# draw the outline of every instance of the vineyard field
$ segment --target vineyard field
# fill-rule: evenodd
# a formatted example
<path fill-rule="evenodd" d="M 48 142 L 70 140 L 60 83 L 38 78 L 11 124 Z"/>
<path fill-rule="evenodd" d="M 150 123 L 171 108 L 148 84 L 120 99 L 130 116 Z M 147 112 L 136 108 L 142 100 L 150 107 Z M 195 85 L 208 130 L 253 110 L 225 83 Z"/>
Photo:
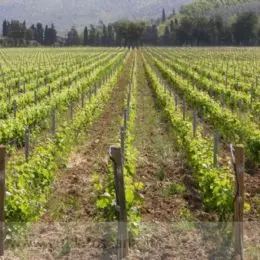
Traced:
<path fill-rule="evenodd" d="M 0 149 L 7 154 L 0 161 L 5 164 L 5 192 L 4 211 L 6 227 L 5 250 L 8 259 L 68 259 L 114 259 L 116 253 L 116 219 L 121 217 L 121 222 L 127 222 L 126 232 L 129 240 L 129 259 L 167 259 L 215 259 L 214 257 L 232 256 L 234 249 L 232 238 L 232 223 L 236 215 L 236 201 L 241 183 L 237 172 L 243 175 L 243 210 L 245 243 L 244 248 L 245 259 L 257 259 L 260 255 L 259 239 L 260 203 L 260 48 L 237 48 L 233 47 L 209 48 L 193 48 L 143 47 L 136 49 L 95 47 L 77 48 L 14 48 L 0 49 Z M 237 150 L 242 151 L 241 166 L 237 165 Z M 120 150 L 117 158 L 113 153 Z M 115 180 L 121 176 L 123 181 Z"/>

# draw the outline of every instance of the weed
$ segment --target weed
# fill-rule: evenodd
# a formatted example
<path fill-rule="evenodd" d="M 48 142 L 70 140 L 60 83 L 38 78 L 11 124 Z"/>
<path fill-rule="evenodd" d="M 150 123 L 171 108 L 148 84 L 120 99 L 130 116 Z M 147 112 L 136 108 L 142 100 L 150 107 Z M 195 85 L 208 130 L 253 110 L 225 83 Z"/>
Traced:
<path fill-rule="evenodd" d="M 189 221 L 193 220 L 194 217 L 193 216 L 191 212 L 188 208 L 182 208 L 180 211 L 180 217 L 185 220 Z"/>
<path fill-rule="evenodd" d="M 185 187 L 181 184 L 175 183 L 171 183 L 167 189 L 163 191 L 163 195 L 165 196 L 169 196 L 183 194 L 185 191 Z"/>
<path fill-rule="evenodd" d="M 71 252 L 71 246 L 68 241 L 63 245 L 63 246 L 59 255 L 59 258 L 61 258 L 66 255 L 69 255 Z"/>
<path fill-rule="evenodd" d="M 163 169 L 161 169 L 155 173 L 156 177 L 161 181 L 163 181 L 165 178 L 165 174 Z"/>

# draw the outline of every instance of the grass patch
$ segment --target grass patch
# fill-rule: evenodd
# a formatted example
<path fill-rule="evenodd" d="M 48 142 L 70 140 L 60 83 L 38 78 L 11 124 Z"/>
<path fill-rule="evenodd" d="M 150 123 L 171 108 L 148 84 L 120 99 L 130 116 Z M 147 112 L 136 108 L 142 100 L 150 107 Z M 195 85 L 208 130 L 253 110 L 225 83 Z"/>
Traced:
<path fill-rule="evenodd" d="M 156 177 L 161 181 L 163 181 L 165 178 L 165 174 L 163 169 L 159 169 L 161 170 L 158 170 L 155 174 Z"/>
<path fill-rule="evenodd" d="M 175 232 L 182 232 L 180 233 L 184 232 L 185 233 L 193 231 L 196 229 L 195 223 L 191 221 L 181 221 L 179 222 L 173 223 L 172 227 L 172 231 Z"/>
<path fill-rule="evenodd" d="M 187 208 L 182 208 L 180 211 L 180 215 L 181 219 L 189 221 L 193 221 L 194 220 L 194 216 L 193 216 L 191 211 Z"/>
<path fill-rule="evenodd" d="M 184 194 L 185 190 L 185 186 L 181 184 L 176 183 L 172 183 L 162 192 L 164 196 L 171 196 L 175 195 Z"/>
<path fill-rule="evenodd" d="M 72 248 L 69 242 L 66 242 L 63 246 L 60 253 L 58 257 L 58 259 L 60 259 L 65 256 L 69 255 L 71 252 Z"/>
<path fill-rule="evenodd" d="M 256 208 L 257 214 L 259 217 L 260 215 L 260 194 L 256 194 L 252 199 L 254 207 Z"/>

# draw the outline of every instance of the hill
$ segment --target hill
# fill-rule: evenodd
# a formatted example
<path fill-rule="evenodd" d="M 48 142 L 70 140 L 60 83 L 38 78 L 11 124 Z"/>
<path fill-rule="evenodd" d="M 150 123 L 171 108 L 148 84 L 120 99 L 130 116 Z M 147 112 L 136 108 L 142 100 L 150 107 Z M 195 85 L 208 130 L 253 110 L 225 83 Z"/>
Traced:
<path fill-rule="evenodd" d="M 198 0 L 191 3 L 183 5 L 180 9 L 180 13 L 186 15 L 190 16 L 209 15 L 216 15 L 214 14 L 225 15 L 227 14 L 232 15 L 236 15 L 236 14 L 248 11 L 253 11 L 251 10 L 258 12 L 260 11 L 260 4 L 259 0 Z"/>
<path fill-rule="evenodd" d="M 221 16 L 226 22 L 233 18 L 233 17 L 246 12 L 254 12 L 260 14 L 260 0 L 195 0 L 191 2 L 184 4 L 180 7 L 179 11 L 174 18 L 180 19 L 185 16 L 188 17 L 195 17 L 204 16 L 206 17 Z M 165 22 L 161 22 L 158 26 L 159 35 L 164 35 L 165 26 L 170 24 L 173 19 L 173 15 L 169 15 Z"/>
<path fill-rule="evenodd" d="M 80 29 L 85 25 L 92 23 L 96 23 L 100 20 L 106 23 L 115 21 L 122 18 L 137 19 L 145 19 L 157 17 L 160 17 L 162 8 L 165 8 L 166 13 L 171 13 L 172 9 L 174 8 L 178 10 L 182 4 L 186 4 L 192 1 L 190 0 L 111 0 L 32 0 L 0 0 L 0 19 L 14 19 L 25 20 L 29 23 L 41 22 L 45 24 L 54 23 L 59 30 L 67 30 L 72 25 L 74 25 Z"/>

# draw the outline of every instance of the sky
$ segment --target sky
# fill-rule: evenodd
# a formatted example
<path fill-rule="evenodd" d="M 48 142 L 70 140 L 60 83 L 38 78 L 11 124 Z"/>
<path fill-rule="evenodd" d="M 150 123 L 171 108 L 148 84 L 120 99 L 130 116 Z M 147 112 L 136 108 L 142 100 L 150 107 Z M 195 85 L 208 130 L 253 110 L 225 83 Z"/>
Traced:
<path fill-rule="evenodd" d="M 13 19 L 24 20 L 29 24 L 40 22 L 46 24 L 54 23 L 56 27 L 59 31 L 69 30 L 72 25 L 74 25 L 78 28 L 82 28 L 86 25 L 95 24 L 100 20 L 106 23 L 115 21 L 115 20 L 123 18 L 136 19 L 156 18 L 160 17 L 162 8 L 164 7 L 168 13 L 172 11 L 173 7 L 181 5 L 180 3 L 191 1 L 192 0 L 0 0 L 0 18 L 9 20 Z"/>

